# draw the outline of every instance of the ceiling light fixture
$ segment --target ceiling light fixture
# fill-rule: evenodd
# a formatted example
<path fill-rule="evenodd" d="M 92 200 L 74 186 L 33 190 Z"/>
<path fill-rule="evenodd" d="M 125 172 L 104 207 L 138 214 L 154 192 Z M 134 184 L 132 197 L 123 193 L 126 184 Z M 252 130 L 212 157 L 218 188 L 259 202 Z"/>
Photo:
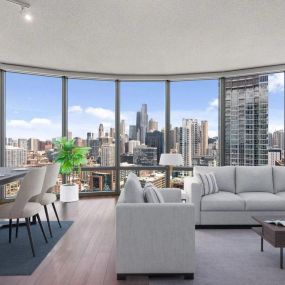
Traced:
<path fill-rule="evenodd" d="M 17 5 L 20 6 L 21 10 L 21 14 L 26 21 L 28 22 L 32 22 L 33 18 L 32 14 L 30 12 L 30 6 L 31 8 L 30 4 L 19 0 L 5 0 L 7 1 Z"/>

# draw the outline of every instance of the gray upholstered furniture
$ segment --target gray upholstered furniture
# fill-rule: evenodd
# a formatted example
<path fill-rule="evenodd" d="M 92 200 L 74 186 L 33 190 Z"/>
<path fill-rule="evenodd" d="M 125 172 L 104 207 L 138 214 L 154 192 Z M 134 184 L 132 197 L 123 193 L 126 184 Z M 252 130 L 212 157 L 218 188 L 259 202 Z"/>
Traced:
<path fill-rule="evenodd" d="M 136 203 L 126 203 L 125 190 L 122 191 L 116 207 L 116 234 L 117 252 L 116 259 L 117 275 L 118 279 L 125 279 L 126 275 L 144 274 L 147 275 L 161 275 L 182 274 L 187 278 L 193 278 L 195 269 L 195 238 L 194 209 L 193 205 L 189 203 L 181 203 L 181 191 L 178 189 L 160 189 L 165 203 L 147 203 L 143 201 Z"/>
<path fill-rule="evenodd" d="M 41 204 L 44 208 L 48 225 L 50 236 L 53 237 L 51 227 L 47 206 L 52 205 L 54 212 L 58 222 L 60 229 L 61 225 L 56 208 L 54 203 L 57 199 L 56 193 L 52 193 L 53 188 L 57 185 L 56 184 L 60 168 L 60 164 L 56 163 L 55 164 L 47 165 L 46 168 L 46 172 L 44 182 L 43 184 L 41 193 L 30 200 L 30 202 L 36 202 Z M 18 220 L 17 223 L 18 225 Z"/>
<path fill-rule="evenodd" d="M 285 167 L 269 166 L 244 166 L 204 167 L 194 167 L 194 177 L 186 177 L 184 183 L 184 190 L 190 195 L 190 201 L 195 205 L 195 221 L 196 225 L 246 225 L 257 224 L 251 216 L 266 215 L 285 215 Z M 214 172 L 219 190 L 218 193 L 202 196 L 202 185 L 197 175 L 198 171 L 200 173 Z"/>
<path fill-rule="evenodd" d="M 14 202 L 4 204 L 0 206 L 0 219 L 9 219 L 9 243 L 11 243 L 12 229 L 12 223 L 13 219 L 20 220 L 18 219 L 24 218 L 27 229 L 28 234 L 33 255 L 35 258 L 35 252 L 32 237 L 30 225 L 30 218 L 34 216 L 37 218 L 40 227 L 46 243 L 48 242 L 43 228 L 39 214 L 42 207 L 40 203 L 34 202 L 30 202 L 31 198 L 41 193 L 46 171 L 46 167 L 32 168 L 24 177 L 20 185 L 20 189 Z"/>

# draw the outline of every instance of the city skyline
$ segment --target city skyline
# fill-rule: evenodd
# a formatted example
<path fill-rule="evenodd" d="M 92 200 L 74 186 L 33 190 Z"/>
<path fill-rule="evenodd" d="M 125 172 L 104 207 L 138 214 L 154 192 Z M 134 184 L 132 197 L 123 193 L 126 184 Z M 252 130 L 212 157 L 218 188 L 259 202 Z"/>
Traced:
<path fill-rule="evenodd" d="M 27 75 L 14 73 L 7 73 L 7 137 L 17 138 L 36 137 L 43 140 L 61 136 L 61 81 L 57 78 Z M 114 82 L 108 81 L 80 80 L 69 80 L 69 123 L 70 129 L 74 134 L 83 137 L 87 131 L 96 132 L 98 123 L 102 123 L 106 126 L 114 127 L 115 113 L 115 101 Z M 201 80 L 199 81 L 186 81 L 171 83 L 171 120 L 172 126 L 178 125 L 182 118 L 196 118 L 200 120 L 205 119 L 209 120 L 209 137 L 217 136 L 218 113 L 217 109 L 218 97 L 218 80 Z M 143 83 L 121 82 L 121 119 L 126 120 L 126 127 L 135 123 L 135 112 L 143 102 L 149 105 L 149 117 L 157 120 L 160 129 L 164 128 L 164 83 Z M 283 73 L 269 75 L 269 131 L 283 129 L 283 92 L 284 86 Z M 195 96 L 200 99 L 202 95 L 204 100 L 195 100 Z M 46 104 L 41 104 L 44 97 Z M 190 97 L 194 100 L 184 100 Z"/>

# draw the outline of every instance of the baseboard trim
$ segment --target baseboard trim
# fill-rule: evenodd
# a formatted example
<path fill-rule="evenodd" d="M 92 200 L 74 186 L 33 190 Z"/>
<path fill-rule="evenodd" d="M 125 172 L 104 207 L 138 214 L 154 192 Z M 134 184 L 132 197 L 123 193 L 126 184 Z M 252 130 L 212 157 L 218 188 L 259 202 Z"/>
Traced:
<path fill-rule="evenodd" d="M 256 225 L 252 224 L 254 225 L 197 225 L 196 224 L 195 229 L 249 229 L 253 227 L 262 226 L 257 224 Z"/>
<path fill-rule="evenodd" d="M 184 276 L 184 279 L 187 280 L 193 280 L 194 278 L 194 273 L 159 273 L 152 273 L 146 274 L 148 273 L 142 274 L 143 273 L 139 273 L 137 274 L 117 274 L 117 280 L 126 280 L 128 276 L 148 276 L 149 278 L 154 277 L 159 277 L 164 278 L 178 276 Z"/>

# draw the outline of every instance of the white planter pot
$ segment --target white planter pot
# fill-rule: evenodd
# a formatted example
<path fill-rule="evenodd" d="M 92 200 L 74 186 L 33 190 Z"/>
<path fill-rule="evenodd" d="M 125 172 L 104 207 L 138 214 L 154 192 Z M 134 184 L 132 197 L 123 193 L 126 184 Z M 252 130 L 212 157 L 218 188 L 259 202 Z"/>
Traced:
<path fill-rule="evenodd" d="M 70 185 L 66 184 L 64 184 L 60 186 L 60 201 L 63 202 L 71 202 L 78 201 L 79 199 L 79 188 L 77 184 Z"/>

